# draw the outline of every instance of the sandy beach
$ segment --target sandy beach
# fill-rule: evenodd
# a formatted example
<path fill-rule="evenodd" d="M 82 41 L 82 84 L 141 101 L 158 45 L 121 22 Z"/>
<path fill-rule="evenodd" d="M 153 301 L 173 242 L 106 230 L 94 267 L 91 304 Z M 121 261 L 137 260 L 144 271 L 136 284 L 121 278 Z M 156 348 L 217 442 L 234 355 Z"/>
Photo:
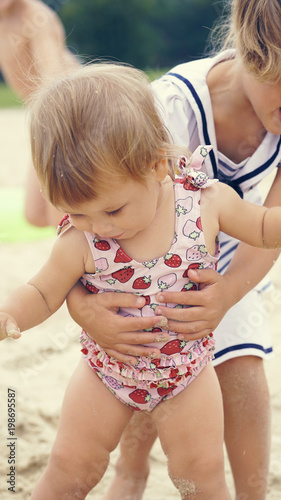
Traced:
<path fill-rule="evenodd" d="M 52 444 L 54 440 L 63 396 L 68 381 L 80 357 L 80 349 L 78 340 L 80 328 L 71 319 L 64 305 L 55 315 L 43 324 L 23 334 L 19 341 L 7 340 L 0 343 L 0 441 L 1 445 L 0 458 L 0 500 L 29 500 L 34 485 L 46 465 Z M 281 260 L 279 259 L 270 273 L 275 288 L 265 293 L 266 309 L 271 325 L 275 356 L 265 364 L 270 389 L 272 406 L 272 443 L 268 500 L 281 500 L 281 304 Z M 22 109 L 0 110 L 1 145 L 0 150 L 0 195 L 9 190 L 12 198 L 23 189 L 29 164 L 29 151 L 26 112 Z M 22 284 L 38 270 L 45 260 L 52 246 L 53 237 L 38 237 L 33 241 L 6 241 L 1 222 L 10 218 L 12 227 L 17 214 L 5 213 L 5 207 L 1 206 L 0 228 L 3 238 L 0 245 L 0 302 L 14 289 Z M 159 500 L 179 498 L 179 495 L 168 477 L 165 457 L 157 440 L 151 455 L 151 471 L 143 500 Z M 112 455 L 109 469 L 94 493 L 90 494 L 87 498 L 101 500 L 114 473 L 114 464 L 118 453 L 117 449 Z M 16 414 L 15 431 L 10 425 L 10 430 L 15 434 L 9 434 L 8 423 L 8 396 L 14 396 L 16 400 Z M 9 490 L 14 472 L 8 459 L 15 459 L 16 465 L 15 475 L 16 483 L 15 493 Z M 260 470 L 260 476 L 249 478 L 256 489 L 257 493 L 264 474 Z M 226 472 L 231 491 L 233 490 L 229 465 L 226 460 Z M 262 187 L 265 192 L 270 182 L 266 181 Z"/>

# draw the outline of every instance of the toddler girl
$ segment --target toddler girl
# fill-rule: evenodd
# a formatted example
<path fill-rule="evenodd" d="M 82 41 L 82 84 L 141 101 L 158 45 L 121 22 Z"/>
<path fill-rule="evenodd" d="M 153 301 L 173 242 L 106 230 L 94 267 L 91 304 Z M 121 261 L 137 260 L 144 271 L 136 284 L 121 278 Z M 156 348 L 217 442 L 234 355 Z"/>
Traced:
<path fill-rule="evenodd" d="M 230 500 L 224 475 L 223 436 L 223 413 L 220 389 L 211 362 L 214 346 L 212 335 L 193 341 L 179 341 L 177 333 L 169 330 L 165 318 L 156 316 L 161 291 L 168 289 L 189 291 L 197 286 L 187 278 L 189 268 L 215 268 L 219 253 L 217 236 L 219 229 L 254 246 L 280 247 L 281 208 L 269 208 L 256 206 L 242 200 L 233 189 L 197 171 L 210 148 L 201 145 L 196 151 L 190 166 L 188 157 L 181 157 L 178 176 L 174 179 L 176 158 L 182 150 L 172 145 L 156 108 L 154 95 L 144 74 L 132 67 L 102 63 L 82 68 L 39 91 L 31 106 L 31 139 L 33 160 L 43 193 L 55 207 L 67 213 L 59 227 L 59 234 L 48 261 L 30 281 L 12 294 L 0 309 L 0 339 L 20 337 L 20 332 L 39 324 L 56 311 L 64 301 L 67 294 L 79 278 L 91 293 L 134 291 L 139 297 L 139 309 L 121 309 L 119 314 L 150 317 L 155 315 L 160 343 L 160 357 L 140 357 L 135 366 L 119 362 L 110 356 L 83 330 L 81 337 L 82 358 L 70 381 L 64 400 L 56 439 L 47 468 L 34 490 L 32 500 L 83 499 L 98 484 L 108 465 L 110 453 L 117 445 L 122 433 L 135 411 L 149 411 L 154 422 L 168 461 L 168 473 L 183 499 Z"/>

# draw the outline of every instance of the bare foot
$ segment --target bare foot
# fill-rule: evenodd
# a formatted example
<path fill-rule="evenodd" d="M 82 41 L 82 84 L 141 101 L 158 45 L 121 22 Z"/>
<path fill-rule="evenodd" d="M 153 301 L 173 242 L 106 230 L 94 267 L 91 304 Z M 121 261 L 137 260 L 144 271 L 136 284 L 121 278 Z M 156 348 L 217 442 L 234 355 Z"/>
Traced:
<path fill-rule="evenodd" d="M 102 498 L 102 500 L 141 500 L 145 489 L 147 480 L 149 473 L 149 466 L 145 467 L 143 471 L 142 475 L 140 475 L 140 470 L 134 473 L 130 472 L 126 472 L 122 466 L 121 460 L 119 459 L 116 464 L 115 469 L 115 475 L 109 488 L 105 495 Z"/>

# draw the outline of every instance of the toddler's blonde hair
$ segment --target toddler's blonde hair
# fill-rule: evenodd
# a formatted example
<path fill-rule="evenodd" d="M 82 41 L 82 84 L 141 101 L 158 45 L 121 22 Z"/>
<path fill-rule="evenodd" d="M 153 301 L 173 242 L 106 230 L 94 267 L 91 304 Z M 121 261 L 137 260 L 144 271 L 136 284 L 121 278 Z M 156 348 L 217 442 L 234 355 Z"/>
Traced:
<path fill-rule="evenodd" d="M 34 96 L 31 102 L 31 144 L 33 161 L 43 192 L 53 205 L 58 206 L 64 201 L 71 205 L 79 204 L 96 197 L 100 189 L 105 187 L 108 180 L 116 175 L 126 177 L 130 176 L 144 183 L 155 162 L 160 161 L 165 157 L 172 159 L 179 155 L 179 150 L 172 145 L 167 131 L 158 112 L 148 78 L 143 72 L 127 65 L 107 63 L 94 63 L 82 67 L 73 73 L 52 83 Z"/>

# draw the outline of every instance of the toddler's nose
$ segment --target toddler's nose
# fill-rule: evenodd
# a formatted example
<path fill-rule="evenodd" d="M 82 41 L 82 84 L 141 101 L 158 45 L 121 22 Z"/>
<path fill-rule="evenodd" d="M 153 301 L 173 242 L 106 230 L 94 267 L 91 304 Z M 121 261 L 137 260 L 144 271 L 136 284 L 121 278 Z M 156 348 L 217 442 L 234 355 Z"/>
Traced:
<path fill-rule="evenodd" d="M 111 236 L 109 235 L 113 234 L 113 225 L 108 223 L 92 223 L 92 232 L 93 232 L 99 235 L 99 236 L 106 237 Z"/>

